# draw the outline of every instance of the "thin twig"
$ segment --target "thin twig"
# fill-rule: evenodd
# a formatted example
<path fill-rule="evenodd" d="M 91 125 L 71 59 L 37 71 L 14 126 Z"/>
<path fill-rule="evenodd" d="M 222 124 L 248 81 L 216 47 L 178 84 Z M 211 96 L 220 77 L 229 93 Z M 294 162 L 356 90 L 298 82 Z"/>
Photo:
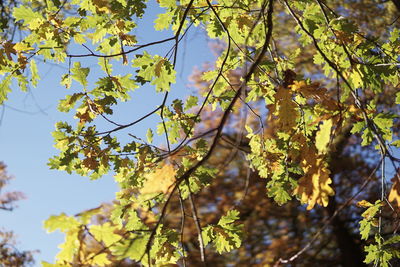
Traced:
<path fill-rule="evenodd" d="M 185 212 L 184 201 L 182 198 L 180 189 L 178 187 L 179 198 L 181 213 L 181 222 L 180 235 L 180 239 L 182 251 L 182 259 L 183 267 L 186 267 L 186 259 L 184 241 L 184 235 L 185 219 L 186 217 Z"/>
<path fill-rule="evenodd" d="M 263 46 L 257 58 L 254 63 L 250 66 L 249 71 L 244 75 L 242 84 L 238 90 L 223 114 L 218 127 L 217 132 L 210 146 L 208 151 L 203 158 L 199 161 L 193 166 L 186 171 L 177 179 L 170 192 L 160 212 L 160 217 L 152 230 L 146 245 L 146 251 L 139 260 L 140 262 L 149 249 L 157 231 L 157 230 L 165 216 L 167 209 L 172 198 L 181 183 L 186 180 L 201 166 L 206 163 L 213 153 L 222 134 L 222 132 L 227 121 L 235 104 L 239 98 L 243 89 L 246 87 L 247 83 L 251 78 L 255 71 L 257 67 L 260 63 L 264 55 L 268 48 L 271 39 L 273 26 L 272 16 L 273 12 L 273 0 L 270 0 L 268 5 L 267 24 L 268 29 Z M 207 0 L 208 4 L 221 23 L 223 23 L 209 1 Z M 220 70 L 219 77 L 221 74 Z M 223 66 L 220 67 L 223 69 Z M 226 29 L 224 25 L 224 29 Z"/>
<path fill-rule="evenodd" d="M 195 224 L 198 234 L 198 238 L 200 251 L 200 255 L 203 266 L 207 266 L 207 262 L 206 259 L 204 242 L 202 236 L 202 230 L 199 217 L 198 218 L 198 213 L 195 204 L 192 191 L 190 187 L 190 185 L 188 179 L 185 180 L 185 181 L 187 188 L 188 186 L 189 194 L 189 201 L 191 206 L 193 219 L 194 219 Z"/>
<path fill-rule="evenodd" d="M 325 61 L 340 77 L 344 82 L 349 89 L 352 96 L 354 100 L 355 105 L 359 108 L 363 116 L 366 126 L 370 129 L 379 145 L 380 149 L 381 149 L 382 153 L 390 158 L 395 159 L 395 158 L 390 152 L 385 142 L 379 132 L 375 123 L 369 118 L 366 110 L 363 104 L 352 87 L 349 81 L 339 69 L 337 65 L 330 59 L 327 56 L 322 50 L 319 45 L 318 42 L 314 36 L 310 31 L 306 29 L 303 23 L 295 13 L 288 3 L 287 0 L 283 0 L 284 3 L 288 10 L 299 26 L 312 40 L 315 48 Z"/>

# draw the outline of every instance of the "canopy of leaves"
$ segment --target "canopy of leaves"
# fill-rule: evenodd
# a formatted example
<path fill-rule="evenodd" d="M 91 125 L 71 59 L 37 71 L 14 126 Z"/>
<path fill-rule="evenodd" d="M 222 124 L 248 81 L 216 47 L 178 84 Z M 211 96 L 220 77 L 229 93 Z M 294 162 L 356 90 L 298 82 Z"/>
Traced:
<path fill-rule="evenodd" d="M 63 86 L 76 90 L 60 101 L 59 110 L 71 114 L 77 123 L 58 122 L 53 135 L 58 154 L 49 160 L 49 167 L 97 179 L 110 172 L 121 187 L 114 202 L 73 216 L 63 214 L 50 217 L 44 225 L 49 231 L 60 230 L 66 235 L 55 263 L 42 263 L 46 266 L 114 266 L 140 264 L 147 266 L 197 265 L 224 266 L 266 266 L 290 264 L 301 266 L 360 266 L 365 263 L 386 266 L 397 263 L 400 256 L 397 219 L 400 208 L 399 183 L 399 66 L 400 36 L 399 25 L 400 1 L 384 1 L 260 0 L 233 1 L 185 0 L 157 0 L 163 11 L 154 22 L 154 30 L 167 32 L 171 37 L 146 43 L 137 43 L 136 22 L 147 12 L 145 0 L 73 0 L 65 1 L 34 1 L 36 5 L 24 5 L 25 1 L 13 9 L 12 17 L 25 35 L 19 42 L 10 37 L 0 44 L 1 102 L 5 101 L 13 83 L 24 90 L 29 83 L 35 86 L 40 78 L 35 59 L 61 64 L 67 62 L 69 69 L 60 79 Z M 183 52 L 180 41 L 197 28 L 209 38 L 218 57 L 205 68 L 193 72 L 191 79 L 193 90 L 183 99 L 171 99 L 171 91 L 182 90 L 176 83 L 178 61 Z M 124 124 L 111 115 L 121 102 L 129 101 L 133 91 L 147 83 L 155 92 L 162 95 L 162 101 L 143 116 Z M 147 140 L 131 135 L 122 137 L 124 130 L 139 124 L 153 114 L 159 116 L 156 134 L 165 139 L 165 147 L 155 146 L 153 129 L 147 131 Z M 171 47 L 164 55 L 153 54 L 146 48 L 161 44 Z M 102 73 L 92 72 L 88 62 L 96 57 Z M 122 65 L 129 68 L 129 74 L 117 73 Z M 108 123 L 107 130 L 99 131 L 97 125 Z M 394 172 L 391 183 L 386 176 Z"/>

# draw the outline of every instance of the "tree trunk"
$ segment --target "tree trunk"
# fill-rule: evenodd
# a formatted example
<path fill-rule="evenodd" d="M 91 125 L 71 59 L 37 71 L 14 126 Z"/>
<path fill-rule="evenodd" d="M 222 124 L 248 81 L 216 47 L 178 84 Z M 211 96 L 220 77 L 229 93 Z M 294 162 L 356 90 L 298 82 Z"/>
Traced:
<path fill-rule="evenodd" d="M 356 267 L 360 266 L 364 267 L 367 264 L 363 263 L 364 254 L 359 244 L 355 242 L 355 240 L 339 216 L 337 216 L 332 220 L 331 224 L 333 228 L 334 235 L 336 239 L 338 248 L 341 254 L 341 260 L 342 266 L 347 267 Z M 336 210 L 336 204 L 335 197 L 332 197 L 329 202 L 327 209 L 330 216 L 332 216 Z"/>
<path fill-rule="evenodd" d="M 346 267 L 350 267 L 367 266 L 363 262 L 364 254 L 360 244 L 356 243 L 355 239 L 354 239 L 349 230 L 338 214 L 332 221 L 331 224 L 332 225 L 335 238 L 336 238 L 337 246 L 340 252 L 340 259 L 342 266 Z M 339 162 L 341 157 L 343 156 L 344 149 L 351 135 L 351 130 L 352 126 L 349 124 L 345 124 L 342 128 L 341 133 L 335 137 L 332 143 L 332 147 L 334 147 L 330 154 L 331 158 L 331 162 Z M 329 216 L 333 216 L 337 208 L 336 200 L 335 196 L 331 196 L 328 203 L 327 209 Z M 341 168 L 338 166 L 334 166 L 330 165 L 331 176 L 333 180 L 333 178 L 336 174 L 341 172 Z"/>

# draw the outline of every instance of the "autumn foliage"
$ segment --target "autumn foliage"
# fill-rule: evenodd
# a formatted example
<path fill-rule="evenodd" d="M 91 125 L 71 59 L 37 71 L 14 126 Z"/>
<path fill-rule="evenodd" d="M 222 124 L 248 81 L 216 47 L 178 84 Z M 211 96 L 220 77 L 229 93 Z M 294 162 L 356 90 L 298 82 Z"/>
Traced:
<path fill-rule="evenodd" d="M 59 79 L 62 85 L 71 89 L 59 103 L 59 111 L 68 113 L 76 122 L 58 122 L 52 135 L 59 153 L 49 160 L 49 168 L 98 179 L 107 174 L 112 173 L 120 188 L 113 202 L 75 215 L 54 215 L 44 223 L 49 232 L 59 230 L 66 235 L 55 263 L 43 262 L 44 266 L 360 266 L 368 264 L 383 266 L 396 265 L 400 257 L 398 227 L 400 201 L 399 150 L 399 60 L 400 34 L 399 25 L 400 1 L 370 1 L 274 0 L 222 1 L 194 0 L 158 0 L 158 4 L 163 10 L 154 22 L 154 30 L 168 32 L 169 38 L 139 44 L 135 35 L 136 22 L 146 14 L 146 0 L 73 1 L 24 1 L 12 11 L 16 26 L 27 35 L 18 41 L 8 37 L 0 46 L 0 71 L 2 75 L 0 101 L 5 101 L 14 81 L 25 91 L 27 84 L 37 85 L 40 79 L 37 59 L 68 65 L 68 71 Z M 203 66 L 201 57 L 190 79 L 191 89 L 181 98 L 171 99 L 171 91 L 186 90 L 176 83 L 183 49 L 180 43 L 196 28 L 206 35 L 217 58 Z M 121 123 L 113 114 L 121 102 L 126 102 L 135 96 L 135 89 L 150 85 L 163 100 L 128 123 Z M 151 116 L 158 116 L 160 122 L 147 130 L 146 136 L 136 136 L 123 131 L 142 123 Z M 169 46 L 167 52 L 160 48 L 159 55 L 148 51 L 160 44 Z M 97 69 L 88 67 L 92 58 L 99 60 Z M 164 146 L 156 146 L 155 138 L 163 138 Z"/>

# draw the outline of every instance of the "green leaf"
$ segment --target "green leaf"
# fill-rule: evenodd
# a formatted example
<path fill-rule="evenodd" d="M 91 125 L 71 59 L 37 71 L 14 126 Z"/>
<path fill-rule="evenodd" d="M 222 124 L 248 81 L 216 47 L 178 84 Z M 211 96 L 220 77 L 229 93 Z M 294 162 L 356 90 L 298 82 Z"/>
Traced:
<path fill-rule="evenodd" d="M 172 64 L 166 59 L 157 55 L 153 57 L 144 50 L 143 55 L 137 55 L 137 58 L 133 60 L 133 67 L 138 67 L 140 68 L 137 73 L 137 80 L 142 82 L 143 84 L 146 82 L 150 82 L 151 84 L 156 86 L 156 92 L 169 91 L 171 83 L 175 83 L 176 72 L 173 68 Z"/>
<path fill-rule="evenodd" d="M 108 247 L 113 244 L 120 240 L 121 240 L 121 236 L 114 233 L 117 229 L 115 226 L 113 226 L 108 222 L 101 225 L 91 225 L 90 228 L 90 233 L 95 237 L 97 241 L 102 242 L 104 243 L 106 247 Z"/>
<path fill-rule="evenodd" d="M 158 2 L 160 6 L 160 7 L 169 8 L 176 8 L 176 0 L 159 0 Z"/>
<path fill-rule="evenodd" d="M 365 128 L 365 123 L 364 121 L 361 121 L 357 122 L 353 124 L 353 129 L 352 127 L 351 133 L 357 133 L 361 132 L 361 130 Z"/>
<path fill-rule="evenodd" d="M 368 239 L 371 229 L 371 224 L 369 220 L 361 220 L 359 224 L 360 224 L 360 231 L 361 239 L 366 240 Z"/>
<path fill-rule="evenodd" d="M 221 254 L 225 252 L 229 252 L 234 249 L 240 247 L 242 241 L 241 240 L 240 235 L 232 231 L 226 231 L 225 229 L 221 229 L 218 227 L 214 227 L 215 235 L 215 239 L 214 241 L 217 252 Z"/>
<path fill-rule="evenodd" d="M 291 197 L 289 193 L 284 189 L 283 185 L 279 185 L 278 183 L 274 182 L 272 187 L 268 188 L 268 195 L 269 197 L 273 197 L 274 201 L 279 205 L 283 205 L 283 204 L 287 203 L 287 201 L 291 200 Z"/>
<path fill-rule="evenodd" d="M 382 136 L 385 140 L 390 141 L 392 140 L 392 135 L 393 119 L 397 117 L 396 116 L 392 114 L 386 113 L 379 113 L 373 120 L 374 122 L 378 128 L 382 133 Z"/>
<path fill-rule="evenodd" d="M 224 227 L 234 222 L 239 219 L 239 211 L 235 210 L 229 210 L 225 216 L 222 216 L 218 223 L 218 225 L 220 225 Z"/>
<path fill-rule="evenodd" d="M 372 131 L 368 128 L 366 128 L 363 133 L 362 136 L 362 140 L 363 140 L 361 144 L 363 146 L 365 146 L 371 144 L 374 139 L 374 136 Z"/>
<path fill-rule="evenodd" d="M 31 82 L 34 87 L 36 87 L 40 78 L 37 67 L 36 62 L 34 59 L 31 59 L 30 62 L 31 79 Z"/>
<path fill-rule="evenodd" d="M 213 230 L 213 228 L 210 224 L 209 226 L 203 228 L 202 231 L 202 237 L 204 245 L 205 246 L 207 246 L 215 237 Z"/>
<path fill-rule="evenodd" d="M 76 102 L 80 100 L 84 95 L 83 93 L 76 93 L 72 95 L 67 95 L 65 99 L 59 101 L 58 110 L 62 112 L 69 112 L 75 106 Z"/>
<path fill-rule="evenodd" d="M 71 87 L 72 80 L 70 76 L 71 75 L 65 74 L 61 76 L 61 79 L 60 84 L 66 87 L 67 89 Z"/>
<path fill-rule="evenodd" d="M 388 267 L 389 266 L 389 262 L 393 257 L 392 253 L 391 252 L 381 248 L 377 245 L 373 244 L 364 247 L 365 252 L 367 252 L 366 258 L 365 258 L 364 262 L 368 264 L 373 262 L 376 266 Z"/>
<path fill-rule="evenodd" d="M 379 251 L 377 246 L 372 244 L 364 247 L 365 252 L 367 252 L 366 258 L 365 258 L 364 262 L 368 264 L 372 262 L 376 262 L 378 261 Z"/>
<path fill-rule="evenodd" d="M 383 245 L 386 245 L 398 243 L 400 242 L 400 235 L 395 235 L 384 242 Z"/>
<path fill-rule="evenodd" d="M 79 34 L 76 34 L 73 36 L 74 40 L 77 44 L 82 44 L 86 42 L 86 40 L 84 36 L 84 35 L 77 33 Z"/>
<path fill-rule="evenodd" d="M 0 104 L 2 104 L 6 99 L 7 101 L 7 96 L 10 91 L 11 93 L 11 76 L 5 76 L 0 83 Z"/>
<path fill-rule="evenodd" d="M 34 12 L 31 8 L 24 5 L 19 6 L 21 7 L 14 8 L 13 15 L 16 20 L 17 21 L 22 20 L 24 21 L 24 25 L 28 25 L 32 24 L 33 26 L 36 25 L 35 23 L 43 19 L 43 18 L 40 13 Z"/>
<path fill-rule="evenodd" d="M 215 235 L 214 243 L 216 247 L 218 253 L 228 252 L 236 248 L 240 247 L 242 241 L 241 240 L 242 230 L 243 224 L 237 224 L 236 222 L 239 218 L 239 212 L 236 210 L 229 210 L 225 216 L 222 216 L 218 223 L 218 225 L 213 228 Z"/>
<path fill-rule="evenodd" d="M 185 103 L 185 105 L 184 110 L 186 111 L 190 109 L 191 108 L 196 106 L 198 102 L 198 97 L 194 96 L 192 96 L 192 95 L 188 97 Z"/>
<path fill-rule="evenodd" d="M 79 229 L 72 229 L 66 232 L 65 242 L 58 247 L 62 250 L 57 254 L 56 258 L 61 262 L 71 262 L 78 250 L 80 245 L 80 242 L 76 242 L 78 241 L 78 237 Z"/>
<path fill-rule="evenodd" d="M 44 227 L 49 233 L 54 231 L 58 229 L 59 230 L 63 232 L 66 232 L 79 226 L 80 224 L 75 218 L 67 216 L 65 213 L 63 213 L 59 215 L 53 215 L 48 218 L 44 223 Z"/>
<path fill-rule="evenodd" d="M 154 137 L 153 131 L 149 128 L 147 131 L 146 137 L 149 144 L 150 142 L 150 145 L 153 141 L 153 137 Z"/>
<path fill-rule="evenodd" d="M 397 147 L 400 148 L 400 139 L 394 141 L 390 144 Z"/>
<path fill-rule="evenodd" d="M 175 83 L 175 80 L 176 72 L 173 68 L 172 64 L 169 61 L 162 59 L 156 64 L 155 69 L 155 79 L 150 83 L 155 85 L 156 87 L 156 91 L 160 92 L 163 91 L 169 91 L 170 85 L 170 84 Z"/>
<path fill-rule="evenodd" d="M 149 238 L 149 234 L 145 234 L 141 235 L 138 235 L 134 237 L 130 240 L 126 240 L 111 247 L 111 250 L 114 255 L 118 256 L 127 257 L 133 260 L 138 260 L 142 258 L 142 257 L 145 253 L 147 243 Z"/>
<path fill-rule="evenodd" d="M 158 31 L 162 30 L 167 29 L 170 27 L 172 21 L 173 15 L 171 12 L 166 12 L 168 13 L 160 14 L 159 14 L 157 19 L 153 22 L 155 23 L 154 28 Z"/>
<path fill-rule="evenodd" d="M 378 212 L 381 207 L 382 206 L 381 201 L 378 200 L 370 207 L 365 210 L 362 214 L 363 220 L 360 221 L 360 229 L 361 239 L 367 240 L 371 231 L 372 227 L 376 227 L 377 225 L 376 221 L 374 217 Z"/>
<path fill-rule="evenodd" d="M 87 81 L 87 77 L 90 71 L 90 69 L 88 68 L 82 68 L 80 62 L 75 62 L 73 68 L 71 68 L 71 73 L 72 73 L 71 77 L 75 80 L 77 81 L 85 87 L 86 87 L 88 83 Z"/>

